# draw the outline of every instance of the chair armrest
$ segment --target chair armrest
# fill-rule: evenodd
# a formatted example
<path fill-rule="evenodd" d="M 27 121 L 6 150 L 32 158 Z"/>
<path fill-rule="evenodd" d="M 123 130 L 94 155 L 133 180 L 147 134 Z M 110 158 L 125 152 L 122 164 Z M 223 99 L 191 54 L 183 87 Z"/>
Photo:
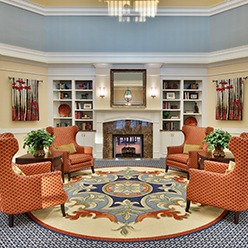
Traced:
<path fill-rule="evenodd" d="M 218 173 L 223 173 L 221 174 L 225 173 L 226 169 L 228 169 L 228 164 L 226 163 L 217 162 L 215 161 L 205 160 L 204 163 L 204 170 L 207 171 Z"/>
<path fill-rule="evenodd" d="M 46 199 L 50 198 L 52 202 L 55 198 L 53 197 L 60 196 L 58 197 L 66 200 L 66 194 L 63 188 L 63 184 L 61 180 L 61 172 L 56 172 L 52 172 L 40 174 L 24 176 L 20 176 L 16 175 L 15 178 L 15 184 L 11 187 L 10 187 L 9 191 L 5 192 L 5 199 L 9 201 L 10 198 L 14 202 L 18 202 L 21 208 L 26 208 L 27 202 L 34 204 L 34 209 L 42 208 L 46 207 L 41 199 Z M 26 192 L 23 195 L 22 192 Z"/>
<path fill-rule="evenodd" d="M 189 169 L 189 182 L 187 186 L 186 193 L 186 199 L 191 200 L 205 204 L 210 204 L 218 207 L 219 201 L 224 202 L 230 199 L 230 195 L 237 195 L 239 185 L 235 186 L 236 185 L 230 185 L 231 180 L 232 176 L 231 173 L 227 174 L 215 173 L 215 172 L 193 169 Z"/>
<path fill-rule="evenodd" d="M 225 175 L 221 174 L 215 172 L 203 170 L 200 170 L 192 168 L 190 170 L 189 168 L 190 179 L 191 183 L 193 181 L 199 181 L 201 184 L 202 180 L 206 180 L 205 179 L 209 182 L 212 182 L 210 181 L 209 181 L 211 178 L 216 177 L 222 178 Z M 207 180 L 208 178 L 209 180 Z"/>
<path fill-rule="evenodd" d="M 181 146 L 168 146 L 167 149 L 167 154 L 182 153 L 183 153 L 183 145 L 179 145 Z"/>
<path fill-rule="evenodd" d="M 61 150 L 54 147 L 50 147 L 50 149 L 49 149 L 52 153 L 57 155 L 58 153 L 58 155 L 62 153 L 67 155 L 68 158 L 70 153 L 69 150 L 68 151 L 66 150 Z"/>
<path fill-rule="evenodd" d="M 36 188 L 40 190 L 42 186 L 42 196 L 47 195 L 51 195 L 55 194 L 59 192 L 63 192 L 63 184 L 61 180 L 61 172 L 57 171 L 56 172 L 52 172 L 35 175 L 24 177 L 19 178 L 22 180 L 26 180 L 27 185 L 32 189 Z M 31 184 L 32 186 L 32 187 L 30 186 Z M 23 181 L 22 184 L 23 186 Z"/>
<path fill-rule="evenodd" d="M 193 168 L 197 169 L 199 164 L 199 158 L 198 151 L 189 151 L 188 154 L 189 154 L 188 165 L 189 168 Z"/>
<path fill-rule="evenodd" d="M 50 150 L 52 153 L 61 155 L 62 152 L 62 157 L 64 169 L 64 171 L 68 171 L 69 169 L 70 161 L 69 157 L 70 153 L 69 151 L 61 150 L 57 149 L 53 147 L 51 147 Z"/>
<path fill-rule="evenodd" d="M 45 162 L 34 163 L 26 164 L 21 164 L 11 163 L 17 166 L 22 170 L 25 175 L 30 175 L 46 173 L 51 172 L 51 162 L 49 161 Z"/>
<path fill-rule="evenodd" d="M 93 152 L 93 147 L 89 146 L 84 146 L 76 145 L 75 148 L 76 146 L 77 153 L 81 153 L 92 154 Z"/>
<path fill-rule="evenodd" d="M 66 150 L 61 150 L 52 148 L 54 149 L 50 150 L 52 151 L 52 153 L 57 155 L 57 154 L 61 155 L 62 152 L 62 158 L 64 162 L 66 160 L 69 159 L 70 152 Z"/>

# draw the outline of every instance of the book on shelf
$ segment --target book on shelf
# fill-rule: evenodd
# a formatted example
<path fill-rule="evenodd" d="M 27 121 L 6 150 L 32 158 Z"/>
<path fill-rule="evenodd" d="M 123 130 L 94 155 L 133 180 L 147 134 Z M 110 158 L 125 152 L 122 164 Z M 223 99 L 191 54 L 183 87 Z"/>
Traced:
<path fill-rule="evenodd" d="M 169 131 L 174 131 L 179 130 L 179 126 L 178 123 L 171 121 L 167 121 L 169 122 L 164 122 L 163 127 L 164 130 Z"/>
<path fill-rule="evenodd" d="M 82 109 L 82 107 L 81 103 L 77 103 L 77 107 L 78 109 Z"/>
<path fill-rule="evenodd" d="M 184 92 L 184 99 L 190 99 L 190 93 L 188 92 Z"/>
<path fill-rule="evenodd" d="M 92 88 L 92 81 L 86 81 L 84 82 L 79 82 L 76 84 L 76 88 L 79 89 L 87 89 L 91 90 Z"/>
<path fill-rule="evenodd" d="M 78 123 L 76 124 L 78 127 L 80 131 L 92 131 L 93 127 L 93 126 L 92 122 L 88 121 L 86 122 Z"/>

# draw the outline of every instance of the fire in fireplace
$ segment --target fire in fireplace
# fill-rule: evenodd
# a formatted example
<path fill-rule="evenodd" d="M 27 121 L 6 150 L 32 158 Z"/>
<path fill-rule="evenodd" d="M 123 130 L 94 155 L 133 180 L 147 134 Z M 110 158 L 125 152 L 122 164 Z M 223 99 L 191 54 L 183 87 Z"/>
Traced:
<path fill-rule="evenodd" d="M 113 157 L 116 158 L 130 158 L 128 157 L 137 158 L 142 158 L 143 156 L 143 134 L 117 134 L 113 135 Z"/>

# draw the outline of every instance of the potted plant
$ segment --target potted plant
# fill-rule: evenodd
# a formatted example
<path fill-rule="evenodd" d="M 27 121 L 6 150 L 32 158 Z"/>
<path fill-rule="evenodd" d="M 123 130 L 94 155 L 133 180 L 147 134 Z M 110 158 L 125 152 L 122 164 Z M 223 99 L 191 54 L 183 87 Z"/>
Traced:
<path fill-rule="evenodd" d="M 209 151 L 213 151 L 213 155 L 216 157 L 223 157 L 225 156 L 224 149 L 227 148 L 228 148 L 228 144 L 231 137 L 230 133 L 226 131 L 219 129 L 215 129 L 214 131 L 210 133 L 203 139 L 202 143 L 207 142 Z"/>
<path fill-rule="evenodd" d="M 28 147 L 28 152 L 32 153 L 33 155 L 37 157 L 44 156 L 45 154 L 44 148 L 45 149 L 51 146 L 54 139 L 45 129 L 39 129 L 37 130 L 30 131 L 24 139 L 24 143 L 23 148 Z"/>

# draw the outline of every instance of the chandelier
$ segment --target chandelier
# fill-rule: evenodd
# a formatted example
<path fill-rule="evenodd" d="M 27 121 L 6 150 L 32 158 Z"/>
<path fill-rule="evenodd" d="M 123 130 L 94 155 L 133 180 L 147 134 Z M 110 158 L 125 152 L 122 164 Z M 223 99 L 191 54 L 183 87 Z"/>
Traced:
<path fill-rule="evenodd" d="M 110 16 L 114 16 L 118 17 L 119 21 L 122 22 L 129 22 L 133 20 L 136 22 L 145 22 L 147 17 L 154 17 L 157 13 L 157 6 L 159 2 L 159 0 L 98 0 L 104 2 L 108 4 L 108 15 Z"/>

